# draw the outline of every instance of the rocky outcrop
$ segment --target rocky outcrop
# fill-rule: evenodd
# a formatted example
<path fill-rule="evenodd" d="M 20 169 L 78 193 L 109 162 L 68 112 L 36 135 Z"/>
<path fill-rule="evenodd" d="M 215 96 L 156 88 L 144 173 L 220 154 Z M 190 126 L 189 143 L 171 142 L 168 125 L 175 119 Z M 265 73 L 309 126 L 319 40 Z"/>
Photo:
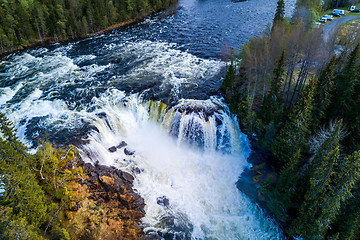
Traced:
<path fill-rule="evenodd" d="M 236 184 L 237 188 L 244 193 L 249 197 L 260 205 L 264 210 L 268 211 L 266 205 L 266 201 L 265 197 L 261 194 L 261 187 L 265 181 L 269 180 L 276 181 L 277 175 L 273 168 L 274 162 L 274 156 L 269 152 L 261 148 L 253 138 L 251 144 L 252 151 L 247 161 L 253 165 L 250 169 L 246 168 L 240 176 Z"/>
<path fill-rule="evenodd" d="M 89 163 L 82 163 L 81 165 L 83 172 L 83 180 L 72 184 L 74 199 L 74 204 L 70 211 L 66 211 L 66 216 L 65 227 L 71 236 L 77 239 L 139 239 L 143 238 L 144 234 L 141 227 L 138 223 L 145 214 L 144 208 L 145 204 L 141 196 L 133 190 L 133 176 L 114 167 L 110 167 L 97 164 L 93 165 Z"/>
<path fill-rule="evenodd" d="M 120 170 L 114 167 L 110 167 L 96 164 L 95 166 L 89 163 L 86 163 L 84 169 L 84 173 L 88 175 L 89 179 L 85 180 L 85 184 L 87 184 L 93 190 L 97 190 L 91 196 L 95 201 L 100 202 L 98 201 L 104 202 L 117 201 L 122 204 L 122 208 L 126 208 L 132 212 L 132 218 L 138 220 L 145 215 L 144 207 L 145 205 L 144 201 L 140 195 L 134 192 L 133 185 L 134 177 L 128 173 Z"/>

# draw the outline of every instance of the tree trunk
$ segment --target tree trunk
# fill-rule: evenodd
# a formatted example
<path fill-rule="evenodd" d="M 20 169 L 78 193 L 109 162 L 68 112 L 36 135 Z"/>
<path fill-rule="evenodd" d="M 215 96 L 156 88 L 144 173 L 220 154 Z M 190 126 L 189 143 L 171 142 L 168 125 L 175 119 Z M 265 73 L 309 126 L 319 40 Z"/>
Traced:
<path fill-rule="evenodd" d="M 292 79 L 295 66 L 295 62 L 297 55 L 298 54 L 294 53 L 291 60 L 290 60 L 288 68 L 287 77 L 288 78 L 287 81 L 288 86 L 287 87 L 286 96 L 284 106 L 284 111 L 287 107 L 287 103 L 289 98 L 289 95 L 291 84 Z M 285 86 L 284 87 L 285 89 Z"/>

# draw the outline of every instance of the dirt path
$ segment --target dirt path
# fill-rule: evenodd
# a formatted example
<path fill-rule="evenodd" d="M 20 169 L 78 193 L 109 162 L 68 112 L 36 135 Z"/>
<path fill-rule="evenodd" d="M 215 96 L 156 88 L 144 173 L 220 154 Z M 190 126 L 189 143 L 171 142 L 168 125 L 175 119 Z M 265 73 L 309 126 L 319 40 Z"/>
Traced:
<path fill-rule="evenodd" d="M 331 23 L 327 24 L 323 27 L 323 31 L 322 36 L 324 41 L 327 42 L 335 34 L 336 34 L 340 26 L 351 20 L 355 19 L 360 18 L 360 15 L 356 15 L 358 16 L 347 16 L 336 19 L 334 19 Z"/>

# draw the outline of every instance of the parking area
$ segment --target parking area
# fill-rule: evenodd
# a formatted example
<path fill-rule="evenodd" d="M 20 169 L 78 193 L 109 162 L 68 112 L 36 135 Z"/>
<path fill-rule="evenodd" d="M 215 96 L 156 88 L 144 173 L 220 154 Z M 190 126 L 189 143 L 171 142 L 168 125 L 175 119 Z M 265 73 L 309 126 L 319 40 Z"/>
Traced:
<path fill-rule="evenodd" d="M 326 23 L 326 22 L 334 20 L 336 18 L 337 18 L 348 15 L 359 15 L 360 9 L 359 10 L 356 6 L 352 6 L 348 9 L 333 9 L 332 12 L 324 15 L 319 19 L 318 20 L 319 23 Z"/>

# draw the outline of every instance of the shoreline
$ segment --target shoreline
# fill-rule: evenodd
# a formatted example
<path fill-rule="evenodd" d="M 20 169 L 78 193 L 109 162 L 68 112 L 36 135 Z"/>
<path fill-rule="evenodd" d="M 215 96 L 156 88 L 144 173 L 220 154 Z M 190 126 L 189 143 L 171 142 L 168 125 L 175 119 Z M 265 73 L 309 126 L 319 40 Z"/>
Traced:
<path fill-rule="evenodd" d="M 28 45 L 24 45 L 13 49 L 8 51 L 2 52 L 0 54 L 0 61 L 1 61 L 8 56 L 14 54 L 19 53 L 38 47 L 45 46 L 58 43 L 64 43 L 74 41 L 91 38 L 117 30 L 123 28 L 145 21 L 149 17 L 155 14 L 160 13 L 164 13 L 158 17 L 165 18 L 171 16 L 177 13 L 182 7 L 178 6 L 177 7 L 178 1 L 173 5 L 168 7 L 168 8 L 157 11 L 156 12 L 148 13 L 134 19 L 130 19 L 126 21 L 120 22 L 116 24 L 111 25 L 105 28 L 95 32 L 89 33 L 85 36 L 74 37 L 68 36 L 68 38 L 60 40 L 55 40 L 55 38 L 50 38 L 40 41 L 39 39 L 38 41 Z"/>
<path fill-rule="evenodd" d="M 261 188 L 267 179 L 275 180 L 279 177 L 277 172 L 272 168 L 274 167 L 272 163 L 275 158 L 271 152 L 265 150 L 258 144 L 256 139 L 246 133 L 244 133 L 248 135 L 250 141 L 251 151 L 250 155 L 246 161 L 252 165 L 250 168 L 246 168 L 239 176 L 237 181 L 235 184 L 238 190 L 245 194 L 251 201 L 255 203 L 259 206 L 266 216 L 269 216 L 275 220 L 279 227 L 283 232 L 285 237 L 287 235 L 286 230 L 286 223 L 280 221 L 267 206 L 267 199 L 263 196 L 261 192 Z"/>

